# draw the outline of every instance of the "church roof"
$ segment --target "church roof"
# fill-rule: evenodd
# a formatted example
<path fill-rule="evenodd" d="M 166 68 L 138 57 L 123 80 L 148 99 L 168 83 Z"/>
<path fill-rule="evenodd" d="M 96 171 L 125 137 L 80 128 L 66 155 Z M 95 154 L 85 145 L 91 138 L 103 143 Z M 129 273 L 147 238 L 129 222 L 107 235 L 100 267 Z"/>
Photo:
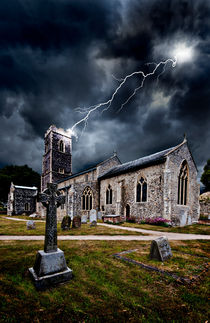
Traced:
<path fill-rule="evenodd" d="M 111 177 L 139 169 L 144 168 L 165 162 L 168 154 L 173 151 L 177 148 L 181 146 L 183 143 L 182 143 L 177 146 L 169 148 L 160 152 L 155 153 L 129 162 L 125 163 L 121 165 L 115 166 L 110 169 L 101 176 L 100 179 L 103 179 Z"/>
<path fill-rule="evenodd" d="M 90 172 L 96 170 L 98 166 L 99 166 L 110 160 L 114 157 L 118 159 L 119 163 L 121 163 L 121 162 L 116 154 L 116 152 L 114 155 L 101 162 L 97 163 L 94 167 L 93 165 L 92 167 L 79 172 L 73 174 L 57 182 L 57 183 L 61 183 L 65 181 L 76 177 Z"/>

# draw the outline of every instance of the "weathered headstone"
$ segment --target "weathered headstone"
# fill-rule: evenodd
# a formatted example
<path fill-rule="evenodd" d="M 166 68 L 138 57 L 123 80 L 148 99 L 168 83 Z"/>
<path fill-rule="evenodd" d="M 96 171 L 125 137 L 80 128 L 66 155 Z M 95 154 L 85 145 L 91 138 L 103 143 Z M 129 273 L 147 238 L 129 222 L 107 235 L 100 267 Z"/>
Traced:
<path fill-rule="evenodd" d="M 172 253 L 170 245 L 168 240 L 167 237 L 163 236 L 161 237 L 159 237 L 152 241 L 150 251 L 150 258 L 152 259 L 156 259 L 163 262 L 171 257 L 172 257 Z"/>
<path fill-rule="evenodd" d="M 47 209 L 46 223 L 45 232 L 45 236 L 44 251 L 41 250 L 37 252 L 35 263 L 33 268 L 28 268 L 34 282 L 35 286 L 38 290 L 42 290 L 62 282 L 65 282 L 71 279 L 73 275 L 72 270 L 67 267 L 65 257 L 63 251 L 57 248 L 57 208 L 65 201 L 65 197 L 60 195 L 59 191 L 57 191 L 57 184 L 48 183 L 48 187 L 43 193 L 39 195 L 39 199 L 42 203 Z"/>
<path fill-rule="evenodd" d="M 61 228 L 63 231 L 66 230 L 70 230 L 71 222 L 71 217 L 69 216 L 64 216 L 62 220 L 61 227 Z"/>
<path fill-rule="evenodd" d="M 94 227 L 97 226 L 97 222 L 96 221 L 92 221 L 90 224 L 90 227 Z"/>
<path fill-rule="evenodd" d="M 81 219 L 81 223 L 84 224 L 88 223 L 87 222 L 87 215 L 82 215 Z"/>
<path fill-rule="evenodd" d="M 27 220 L 26 227 L 27 225 L 27 230 L 31 230 L 36 229 L 36 226 L 34 221 L 30 220 L 28 222 Z"/>
<path fill-rule="evenodd" d="M 81 226 L 81 217 L 77 216 L 76 215 L 73 219 L 72 226 L 72 228 L 80 228 Z"/>
<path fill-rule="evenodd" d="M 98 222 L 97 221 L 97 213 L 95 209 L 91 209 L 93 210 L 90 210 L 90 223 L 94 221 Z"/>
<path fill-rule="evenodd" d="M 102 218 L 102 212 L 100 210 L 97 215 L 98 220 L 101 220 Z"/>

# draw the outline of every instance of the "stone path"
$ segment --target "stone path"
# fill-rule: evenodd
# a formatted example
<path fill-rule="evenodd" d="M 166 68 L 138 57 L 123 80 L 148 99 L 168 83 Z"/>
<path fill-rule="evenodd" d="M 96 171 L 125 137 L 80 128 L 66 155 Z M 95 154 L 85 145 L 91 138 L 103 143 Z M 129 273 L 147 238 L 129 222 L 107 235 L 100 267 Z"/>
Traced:
<path fill-rule="evenodd" d="M 149 234 L 148 236 L 122 235 L 116 235 L 112 236 L 106 235 L 79 235 L 75 236 L 71 235 L 63 235 L 58 236 L 58 240 L 82 240 L 115 241 L 149 241 L 154 239 L 158 236 L 166 236 L 170 240 L 210 240 L 210 235 L 191 234 L 179 233 L 165 232 L 148 230 L 128 227 L 124 227 L 116 225 L 112 225 L 101 223 L 97 223 L 97 225 L 102 226 L 109 227 L 113 229 L 118 229 L 135 232 L 145 233 Z M 44 240 L 44 236 L 15 236 L 16 235 L 11 236 L 1 235 L 0 240 L 20 240 L 24 241 L 37 240 L 37 241 Z M 4 217 L 11 220 L 22 221 L 27 221 L 27 220 L 15 218 Z"/>
<path fill-rule="evenodd" d="M 24 219 L 21 219 L 12 217 L 2 217 L 2 218 L 15 221 L 21 221 L 26 222 L 30 220 L 32 220 L 36 222 L 45 222 L 45 220 L 36 220 L 36 218 L 29 218 L 28 220 Z"/>
<path fill-rule="evenodd" d="M 114 241 L 150 241 L 156 238 L 158 236 L 156 235 L 144 236 L 130 235 L 132 236 L 126 235 L 116 235 L 112 236 L 104 235 L 83 235 L 73 236 L 69 235 L 61 236 L 58 236 L 58 240 L 83 240 Z M 167 236 L 169 240 L 199 240 L 197 239 L 204 240 L 210 240 L 210 235 L 204 235 L 188 234 L 166 233 L 161 232 L 161 236 Z M 0 237 L 0 241 L 4 240 L 8 241 L 9 240 L 18 240 L 25 241 L 38 240 L 36 241 L 44 240 L 44 236 L 5 236 L 1 235 Z"/>

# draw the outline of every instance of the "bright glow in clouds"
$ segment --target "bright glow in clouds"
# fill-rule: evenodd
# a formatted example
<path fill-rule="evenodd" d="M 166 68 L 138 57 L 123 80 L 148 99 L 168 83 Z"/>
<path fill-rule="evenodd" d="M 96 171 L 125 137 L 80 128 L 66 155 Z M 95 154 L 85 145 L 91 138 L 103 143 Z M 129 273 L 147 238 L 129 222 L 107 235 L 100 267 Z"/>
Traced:
<path fill-rule="evenodd" d="M 192 61 L 194 56 L 194 52 L 193 47 L 188 45 L 185 43 L 179 43 L 175 45 L 172 51 L 173 58 L 174 57 L 175 57 L 177 61 L 177 63 L 183 63 Z"/>
<path fill-rule="evenodd" d="M 156 63 L 147 63 L 150 65 L 154 66 L 151 72 L 145 74 L 142 70 L 135 71 L 127 75 L 123 78 L 119 79 L 115 78 L 120 84 L 116 87 L 111 96 L 107 101 L 96 104 L 86 108 L 80 109 L 82 108 L 77 108 L 77 112 L 85 115 L 81 119 L 74 124 L 71 128 L 66 131 L 77 138 L 75 128 L 82 123 L 84 124 L 83 132 L 85 130 L 89 118 L 92 113 L 99 109 L 102 109 L 102 112 L 108 110 L 111 106 L 115 97 L 127 81 L 131 78 L 136 77 L 140 77 L 140 83 L 138 87 L 134 88 L 130 96 L 126 99 L 124 103 L 122 103 L 118 111 L 120 111 L 136 94 L 144 85 L 146 79 L 153 75 L 157 74 L 157 80 L 164 73 L 167 66 L 169 63 L 174 68 L 178 64 L 192 61 L 194 57 L 194 52 L 193 45 L 189 46 L 186 42 L 178 42 L 171 46 L 168 44 L 163 44 L 156 46 L 156 50 L 165 55 L 165 54 L 169 52 L 171 57 L 163 61 Z"/>

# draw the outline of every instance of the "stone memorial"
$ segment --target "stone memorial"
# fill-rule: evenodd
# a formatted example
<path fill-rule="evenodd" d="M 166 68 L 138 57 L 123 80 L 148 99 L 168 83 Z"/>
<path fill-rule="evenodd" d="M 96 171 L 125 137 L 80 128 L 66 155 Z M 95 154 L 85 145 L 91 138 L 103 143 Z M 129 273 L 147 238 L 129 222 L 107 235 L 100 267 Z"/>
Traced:
<path fill-rule="evenodd" d="M 81 219 L 81 223 L 84 224 L 88 223 L 87 222 L 87 215 L 82 215 Z"/>
<path fill-rule="evenodd" d="M 76 216 L 73 218 L 72 227 L 73 228 L 80 228 L 81 226 L 81 217 L 80 216 Z"/>
<path fill-rule="evenodd" d="M 65 282 L 71 279 L 73 275 L 72 270 L 67 267 L 65 257 L 63 251 L 57 248 L 57 208 L 65 201 L 65 197 L 60 195 L 60 193 L 57 189 L 57 184 L 48 183 L 48 187 L 43 193 L 39 194 L 39 199 L 42 204 L 47 208 L 46 223 L 45 230 L 45 236 L 44 251 L 42 250 L 38 251 L 35 262 L 34 267 L 28 268 L 37 290 L 42 290 L 55 285 L 59 283 Z"/>
<path fill-rule="evenodd" d="M 98 220 L 102 220 L 102 212 L 100 210 L 97 215 Z"/>
<path fill-rule="evenodd" d="M 94 221 L 98 222 L 97 221 L 97 213 L 95 209 L 91 209 L 93 210 L 90 210 L 90 223 L 92 223 Z"/>
<path fill-rule="evenodd" d="M 32 220 L 30 220 L 26 222 L 27 230 L 31 230 L 36 229 L 36 226 L 34 221 Z"/>
<path fill-rule="evenodd" d="M 66 215 L 66 216 L 63 217 L 61 225 L 61 229 L 64 231 L 66 230 L 70 230 L 71 222 L 71 217 Z"/>
<path fill-rule="evenodd" d="M 150 259 L 155 259 L 163 262 L 168 259 L 172 257 L 172 253 L 170 245 L 168 240 L 167 237 L 163 236 L 157 238 L 151 242 L 150 255 Z"/>

